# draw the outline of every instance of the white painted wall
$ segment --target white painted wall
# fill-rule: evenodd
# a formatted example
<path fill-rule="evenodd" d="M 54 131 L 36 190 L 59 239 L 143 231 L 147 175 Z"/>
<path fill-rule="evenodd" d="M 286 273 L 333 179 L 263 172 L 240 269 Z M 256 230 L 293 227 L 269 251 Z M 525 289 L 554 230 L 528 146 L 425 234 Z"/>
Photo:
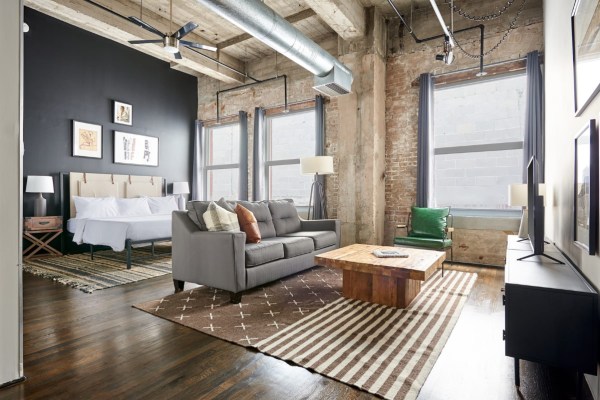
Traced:
<path fill-rule="evenodd" d="M 0 15 L 0 55 L 0 128 L 0 220 L 2 224 L 0 231 L 0 385 L 16 380 L 22 376 L 22 344 L 20 327 L 21 301 L 21 206 L 22 202 L 21 139 L 22 121 L 20 96 L 22 84 L 21 80 L 22 54 L 21 49 L 23 10 L 21 1 L 7 1 L 2 4 Z"/>
<path fill-rule="evenodd" d="M 570 16 L 575 0 L 544 0 L 545 83 L 546 109 L 546 176 L 547 192 L 552 194 L 552 207 L 546 207 L 546 234 L 579 265 L 585 275 L 596 287 L 600 287 L 600 256 L 589 256 L 573 244 L 573 189 L 574 135 L 592 118 L 600 118 L 600 95 L 593 101 L 579 118 L 574 116 L 574 82 L 573 75 Z M 597 377 L 586 376 L 594 397 L 598 400 L 600 390 Z"/>

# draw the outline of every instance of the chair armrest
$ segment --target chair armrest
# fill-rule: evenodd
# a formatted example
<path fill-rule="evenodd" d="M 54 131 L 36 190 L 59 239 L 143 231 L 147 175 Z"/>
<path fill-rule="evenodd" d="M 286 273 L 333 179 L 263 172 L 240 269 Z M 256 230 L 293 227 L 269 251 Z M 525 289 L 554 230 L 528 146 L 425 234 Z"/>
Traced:
<path fill-rule="evenodd" d="M 336 219 L 305 220 L 301 220 L 301 231 L 335 231 L 337 239 L 337 244 L 339 248 L 341 241 L 341 224 L 340 220 Z"/>
<path fill-rule="evenodd" d="M 200 231 L 194 223 L 188 217 L 186 212 L 174 212 L 172 223 L 172 265 L 173 279 L 210 286 L 236 293 L 245 290 L 246 275 L 245 270 L 245 248 L 246 234 L 242 232 L 216 232 Z"/>

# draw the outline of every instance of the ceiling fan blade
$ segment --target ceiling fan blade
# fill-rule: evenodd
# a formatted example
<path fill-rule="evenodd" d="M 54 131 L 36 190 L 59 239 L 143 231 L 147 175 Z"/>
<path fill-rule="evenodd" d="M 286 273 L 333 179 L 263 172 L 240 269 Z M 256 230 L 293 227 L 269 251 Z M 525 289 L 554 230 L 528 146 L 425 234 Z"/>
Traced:
<path fill-rule="evenodd" d="M 148 24 L 140 19 L 136 17 L 131 16 L 127 19 L 144 29 L 148 31 L 163 37 L 166 35 L 157 29 Z"/>
<path fill-rule="evenodd" d="M 182 40 L 181 39 L 180 44 L 190 47 L 206 50 L 211 51 L 217 51 L 217 49 L 216 47 L 204 45 L 193 42 Z"/>
<path fill-rule="evenodd" d="M 163 40 L 133 40 L 128 42 L 131 44 L 138 44 L 155 43 L 163 43 Z"/>
<path fill-rule="evenodd" d="M 179 52 L 175 53 L 174 52 L 174 57 L 177 59 L 182 59 L 181 53 Z"/>
<path fill-rule="evenodd" d="M 188 22 L 187 24 L 183 26 L 177 31 L 171 36 L 173 36 L 178 39 L 180 39 L 198 27 L 198 24 L 197 24 L 193 22 Z"/>

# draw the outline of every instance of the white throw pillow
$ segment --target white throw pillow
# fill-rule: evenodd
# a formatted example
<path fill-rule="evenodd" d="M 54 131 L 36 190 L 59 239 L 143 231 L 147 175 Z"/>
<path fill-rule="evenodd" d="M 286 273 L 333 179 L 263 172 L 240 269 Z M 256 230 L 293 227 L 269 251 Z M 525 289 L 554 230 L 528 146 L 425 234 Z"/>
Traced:
<path fill-rule="evenodd" d="M 174 211 L 178 211 L 179 209 L 176 199 L 172 196 L 167 196 L 163 197 L 145 197 L 149 205 L 152 214 L 170 214 Z"/>
<path fill-rule="evenodd" d="M 232 213 L 219 206 L 215 202 L 211 202 L 208 207 L 207 211 L 203 214 L 203 218 L 209 231 L 226 231 L 239 232 L 240 228 L 237 215 L 236 213 Z"/>
<path fill-rule="evenodd" d="M 76 208 L 76 219 L 91 218 L 97 218 L 114 217 L 120 215 L 115 197 L 102 197 L 98 198 L 73 196 L 73 200 Z"/>
<path fill-rule="evenodd" d="M 120 216 L 147 216 L 152 214 L 150 207 L 146 198 L 120 198 L 116 200 Z"/>

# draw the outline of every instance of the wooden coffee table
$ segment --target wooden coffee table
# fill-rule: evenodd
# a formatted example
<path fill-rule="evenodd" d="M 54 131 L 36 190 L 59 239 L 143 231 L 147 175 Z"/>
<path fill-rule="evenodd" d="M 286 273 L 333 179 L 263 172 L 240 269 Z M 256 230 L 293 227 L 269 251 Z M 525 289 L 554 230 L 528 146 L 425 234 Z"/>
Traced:
<path fill-rule="evenodd" d="M 315 256 L 315 263 L 318 265 L 341 269 L 343 270 L 343 297 L 401 308 L 407 307 L 420 291 L 422 282 L 428 279 L 444 261 L 446 256 L 445 252 L 407 248 L 398 248 L 372 245 L 354 244 Z M 409 254 L 409 258 L 378 258 L 371 253 L 376 249 L 395 249 Z"/>

